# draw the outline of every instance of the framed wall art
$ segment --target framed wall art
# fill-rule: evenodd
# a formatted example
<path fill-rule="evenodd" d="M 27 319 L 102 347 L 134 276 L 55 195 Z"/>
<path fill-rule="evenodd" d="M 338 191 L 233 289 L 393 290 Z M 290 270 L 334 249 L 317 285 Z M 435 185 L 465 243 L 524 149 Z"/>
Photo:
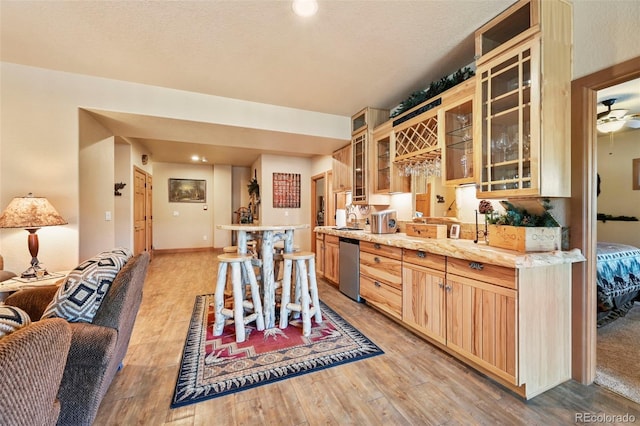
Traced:
<path fill-rule="evenodd" d="M 301 175 L 293 173 L 273 173 L 273 208 L 300 208 Z"/>
<path fill-rule="evenodd" d="M 632 189 L 635 190 L 640 190 L 640 158 L 636 158 L 632 160 L 632 179 L 633 177 L 632 185 Z"/>
<path fill-rule="evenodd" d="M 206 180 L 192 179 L 185 179 L 169 178 L 169 202 L 203 203 L 206 202 Z"/>

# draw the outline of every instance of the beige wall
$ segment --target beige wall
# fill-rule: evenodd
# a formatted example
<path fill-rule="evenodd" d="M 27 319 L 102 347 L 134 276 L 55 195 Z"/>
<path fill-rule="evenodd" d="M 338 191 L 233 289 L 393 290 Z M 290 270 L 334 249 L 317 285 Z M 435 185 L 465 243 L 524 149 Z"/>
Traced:
<path fill-rule="evenodd" d="M 211 201 L 209 205 L 213 210 L 214 239 L 213 246 L 216 248 L 222 248 L 232 244 L 231 237 L 227 231 L 217 229 L 217 225 L 231 224 L 233 219 L 232 202 L 233 193 L 232 188 L 232 167 L 229 165 L 215 165 L 213 168 L 213 191 Z"/>
<path fill-rule="evenodd" d="M 213 237 L 214 210 L 212 207 L 218 202 L 218 195 L 214 196 L 214 167 L 210 165 L 195 165 L 164 163 L 154 163 L 153 213 L 153 219 L 154 232 L 153 243 L 155 249 L 168 249 L 201 248 L 213 247 L 214 242 Z M 191 179 L 202 179 L 206 181 L 206 203 L 198 203 L 168 202 L 168 183 L 170 178 Z"/>
<path fill-rule="evenodd" d="M 601 135 L 598 139 L 597 166 L 601 181 L 601 192 L 597 201 L 597 212 L 617 216 L 634 216 L 640 219 L 640 190 L 632 190 L 632 159 L 640 157 L 640 130 L 614 134 L 613 145 L 608 135 Z M 640 222 L 618 221 L 609 221 L 605 223 L 597 221 L 597 237 L 598 241 L 622 243 L 640 247 Z"/>
<path fill-rule="evenodd" d="M 573 40 L 574 44 L 573 55 L 573 78 L 576 79 L 640 55 L 640 45 L 637 41 L 638 27 L 640 20 L 640 1 L 634 0 L 573 0 L 574 33 Z"/>
<path fill-rule="evenodd" d="M 311 192 L 311 160 L 305 158 L 262 155 L 257 167 L 258 179 L 260 186 L 261 204 L 260 223 L 271 225 L 311 224 L 310 196 Z M 273 208 L 273 176 L 275 172 L 282 173 L 297 173 L 301 175 L 301 208 Z M 295 244 L 300 246 L 301 250 L 310 250 L 311 229 L 295 231 L 294 236 Z"/>
<path fill-rule="evenodd" d="M 89 108 L 233 125 L 345 139 L 345 117 L 341 117 L 138 84 L 48 70 L 2 62 L 0 70 L 0 120 L 2 124 L 0 128 L 0 205 L 6 206 L 13 197 L 25 195 L 29 192 L 47 197 L 69 224 L 40 230 L 40 260 L 53 270 L 73 269 L 80 259 L 80 246 L 85 254 L 95 249 L 116 245 L 115 225 L 104 220 L 105 211 L 114 212 L 114 142 L 106 142 L 89 150 L 98 149 L 112 163 L 98 166 L 99 170 L 83 166 L 94 182 L 80 178 L 80 121 L 90 122 L 82 108 Z M 21 230 L 0 230 L 0 241 L 6 267 L 11 270 L 25 270 L 30 259 L 26 244 L 26 232 Z M 81 209 L 80 187 L 86 188 L 84 199 L 88 200 L 95 196 L 98 204 L 88 208 L 86 225 L 95 221 L 97 228 L 83 227 L 92 233 L 81 236 L 80 222 Z M 131 165 L 139 165 L 140 159 L 134 146 Z M 97 132 L 105 131 L 105 138 L 112 137 L 96 123 L 91 123 Z M 100 139 L 92 138 L 87 145 Z"/>
<path fill-rule="evenodd" d="M 132 147 L 128 143 L 121 141 L 121 138 L 117 137 L 114 149 L 115 153 L 114 176 L 114 183 L 126 183 L 125 187 L 119 191 L 123 195 L 119 196 L 114 196 L 114 211 L 113 215 L 115 238 L 114 246 L 118 247 L 133 247 L 133 232 L 134 228 L 133 219 L 133 186 L 132 172 L 133 168 L 131 160 L 132 158 Z"/>

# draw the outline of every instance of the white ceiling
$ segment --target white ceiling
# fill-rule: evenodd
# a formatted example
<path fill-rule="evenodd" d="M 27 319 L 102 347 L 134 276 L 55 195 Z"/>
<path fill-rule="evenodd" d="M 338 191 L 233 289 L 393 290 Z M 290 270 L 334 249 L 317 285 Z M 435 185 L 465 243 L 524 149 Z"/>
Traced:
<path fill-rule="evenodd" d="M 2 61 L 152 85 L 344 116 L 349 116 L 366 106 L 391 109 L 417 90 L 473 61 L 474 51 L 473 32 L 516 0 L 429 0 L 403 1 L 361 0 L 339 1 L 319 0 L 319 11 L 313 18 L 300 18 L 293 14 L 288 0 L 209 1 L 0 1 L 0 36 Z M 213 128 L 212 136 L 235 133 L 231 140 L 250 146 L 239 153 L 215 145 L 203 146 L 202 154 L 222 162 L 227 154 L 228 164 L 249 165 L 262 150 L 301 155 L 325 154 L 328 147 L 334 149 L 345 141 L 321 143 L 306 136 L 282 139 L 280 134 L 234 128 Z M 185 140 L 198 147 L 199 142 L 174 134 L 171 138 L 143 129 L 143 124 L 153 126 L 149 117 L 120 115 L 117 120 L 131 125 L 118 127 L 118 132 L 137 128 L 136 134 L 119 133 L 123 137 L 139 139 L 151 150 L 154 161 L 177 161 L 176 152 L 187 151 L 178 143 Z M 171 127 L 189 134 L 194 123 L 180 122 Z M 255 139 L 266 141 L 279 140 L 265 148 L 251 141 Z M 115 120 L 107 114 L 100 121 L 113 125 Z M 301 151 L 300 144 L 312 147 Z"/>

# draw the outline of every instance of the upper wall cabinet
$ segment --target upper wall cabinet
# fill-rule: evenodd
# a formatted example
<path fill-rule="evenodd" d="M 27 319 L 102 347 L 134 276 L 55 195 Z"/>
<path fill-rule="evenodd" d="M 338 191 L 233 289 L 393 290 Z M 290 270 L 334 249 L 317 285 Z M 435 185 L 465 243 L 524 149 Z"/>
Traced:
<path fill-rule="evenodd" d="M 373 157 L 374 163 L 373 168 L 374 188 L 373 192 L 377 194 L 406 193 L 411 192 L 410 182 L 411 184 L 410 176 L 400 176 L 398 167 L 393 161 L 395 153 L 395 134 L 393 130 L 391 121 L 388 121 L 375 128 L 373 135 Z"/>
<path fill-rule="evenodd" d="M 374 164 L 375 148 L 373 144 L 373 133 L 374 127 L 389 119 L 389 110 L 376 109 L 367 107 L 356 114 L 352 117 L 352 162 L 353 176 L 352 203 L 362 205 L 372 204 L 377 205 L 384 205 L 389 204 L 390 200 L 389 195 L 376 195 L 373 189 L 374 179 L 371 171 Z"/>
<path fill-rule="evenodd" d="M 477 74 L 476 101 L 474 108 L 475 134 L 477 150 L 474 167 L 477 171 L 478 198 L 497 198 L 529 196 L 570 197 L 570 98 L 572 31 L 572 12 L 570 3 L 560 0 L 522 0 L 476 31 Z"/>
<path fill-rule="evenodd" d="M 338 150 L 333 153 L 332 165 L 333 175 L 333 192 L 352 191 L 352 146 L 350 142 L 349 144 Z"/>

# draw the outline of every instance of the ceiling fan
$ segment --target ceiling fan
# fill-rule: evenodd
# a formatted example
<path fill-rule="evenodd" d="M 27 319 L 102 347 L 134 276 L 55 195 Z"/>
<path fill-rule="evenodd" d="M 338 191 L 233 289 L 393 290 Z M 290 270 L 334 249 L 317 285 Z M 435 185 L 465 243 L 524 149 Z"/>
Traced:
<path fill-rule="evenodd" d="M 623 109 L 611 109 L 617 98 L 612 98 L 601 101 L 602 104 L 607 107 L 606 111 L 597 114 L 597 129 L 602 133 L 609 133 L 621 130 L 623 127 L 640 128 L 640 114 L 627 114 L 629 110 Z"/>

